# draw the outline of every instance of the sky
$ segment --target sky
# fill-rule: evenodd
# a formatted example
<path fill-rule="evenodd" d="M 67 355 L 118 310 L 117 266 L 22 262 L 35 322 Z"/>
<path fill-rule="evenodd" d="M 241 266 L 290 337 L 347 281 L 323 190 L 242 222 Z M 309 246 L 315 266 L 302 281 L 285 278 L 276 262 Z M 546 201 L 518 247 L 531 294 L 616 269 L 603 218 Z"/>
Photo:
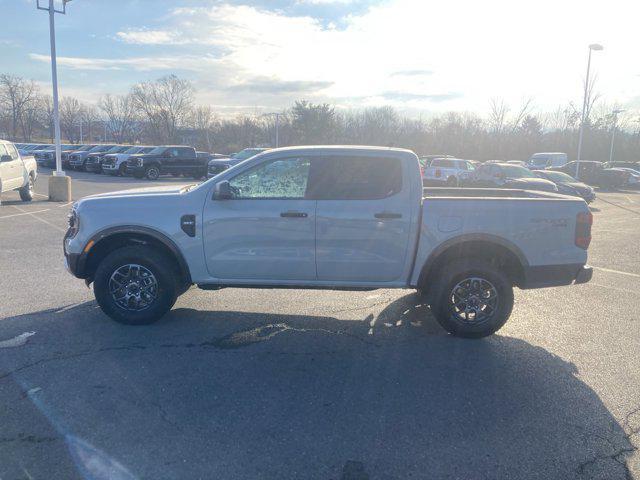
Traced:
<path fill-rule="evenodd" d="M 193 81 L 199 103 L 211 105 L 220 115 L 287 109 L 296 99 L 332 103 L 340 108 L 355 109 L 368 106 L 391 105 L 403 112 L 418 115 L 455 111 L 487 114 L 490 98 L 501 98 L 515 110 L 526 99 L 532 98 L 535 111 L 551 111 L 570 102 L 580 105 L 590 43 L 601 43 L 605 50 L 593 54 L 592 65 L 597 91 L 608 104 L 640 112 L 640 39 L 637 33 L 640 2 L 632 0 L 591 1 L 563 0 L 510 1 L 498 0 L 246 0 L 74 0 L 68 4 L 68 15 L 56 15 L 60 93 L 94 103 L 104 93 L 125 94 L 134 83 L 173 74 Z M 48 15 L 36 9 L 35 0 L 0 0 L 0 71 L 33 79 L 50 91 Z"/>

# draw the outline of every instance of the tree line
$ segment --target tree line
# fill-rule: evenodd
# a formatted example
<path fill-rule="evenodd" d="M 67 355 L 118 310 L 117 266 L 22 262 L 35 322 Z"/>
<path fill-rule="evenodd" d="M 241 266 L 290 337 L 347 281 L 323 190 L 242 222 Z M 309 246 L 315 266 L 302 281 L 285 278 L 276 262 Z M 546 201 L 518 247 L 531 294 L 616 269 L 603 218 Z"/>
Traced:
<path fill-rule="evenodd" d="M 568 153 L 571 159 L 576 157 L 581 110 L 571 102 L 551 112 L 535 112 L 529 99 L 514 109 L 500 99 L 490 99 L 488 114 L 483 116 L 472 113 L 451 112 L 422 118 L 409 118 L 390 106 L 344 110 L 329 104 L 299 100 L 279 115 L 277 121 L 274 115 L 241 115 L 231 118 L 220 118 L 213 107 L 196 104 L 194 86 L 187 80 L 170 75 L 155 80 L 135 84 L 126 95 L 103 95 L 95 105 L 82 102 L 73 97 L 63 97 L 60 102 L 60 123 L 63 139 L 71 143 L 100 141 L 157 145 L 183 143 L 211 152 L 230 153 L 249 147 L 274 147 L 277 123 L 279 145 L 340 144 L 375 145 L 408 148 L 419 154 L 447 154 L 470 159 L 526 159 L 534 152 L 559 151 Z M 0 136 L 14 141 L 53 141 L 52 98 L 42 93 L 35 81 L 8 74 L 0 74 Z M 639 160 L 640 118 L 630 115 L 615 117 L 614 107 L 589 94 L 582 159 L 608 160 L 612 131 L 616 129 L 615 155 L 618 160 Z"/>

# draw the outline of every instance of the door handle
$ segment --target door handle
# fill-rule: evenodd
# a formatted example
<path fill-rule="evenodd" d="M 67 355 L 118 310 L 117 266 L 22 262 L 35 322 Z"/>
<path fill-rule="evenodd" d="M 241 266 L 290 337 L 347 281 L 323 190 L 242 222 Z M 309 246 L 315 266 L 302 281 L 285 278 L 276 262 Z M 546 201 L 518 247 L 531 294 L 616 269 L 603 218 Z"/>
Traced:
<path fill-rule="evenodd" d="M 374 217 L 380 219 L 393 219 L 402 218 L 402 214 L 398 213 L 390 212 L 380 212 L 375 214 L 374 213 Z"/>
<path fill-rule="evenodd" d="M 281 217 L 292 218 L 307 218 L 308 216 L 309 215 L 305 212 L 289 211 L 285 212 L 281 212 L 280 215 Z"/>

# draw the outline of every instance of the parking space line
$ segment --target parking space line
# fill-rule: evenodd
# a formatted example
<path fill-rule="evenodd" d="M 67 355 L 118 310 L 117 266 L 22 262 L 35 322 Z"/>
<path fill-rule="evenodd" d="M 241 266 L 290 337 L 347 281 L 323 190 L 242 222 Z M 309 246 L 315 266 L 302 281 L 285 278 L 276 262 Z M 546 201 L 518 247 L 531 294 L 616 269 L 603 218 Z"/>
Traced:
<path fill-rule="evenodd" d="M 51 210 L 49 209 L 42 209 L 44 210 L 40 210 L 33 212 L 27 212 L 21 211 L 25 213 L 23 213 L 0 216 L 0 219 L 10 218 L 27 215 L 32 215 L 36 213 L 40 213 L 45 212 Z M 18 207 L 13 206 L 16 208 Z"/>
<path fill-rule="evenodd" d="M 35 215 L 35 213 L 40 213 L 38 212 L 27 212 L 23 210 L 16 206 L 12 206 L 15 208 L 22 212 L 23 212 L 28 215 L 31 215 L 33 218 L 38 220 L 64 233 L 66 232 L 66 230 L 54 224 Z M 51 209 L 46 209 L 49 210 Z"/>
<path fill-rule="evenodd" d="M 612 273 L 629 276 L 636 278 L 640 278 L 640 274 L 638 274 L 627 272 L 610 269 L 605 268 L 601 267 L 592 266 L 594 269 L 606 272 Z"/>

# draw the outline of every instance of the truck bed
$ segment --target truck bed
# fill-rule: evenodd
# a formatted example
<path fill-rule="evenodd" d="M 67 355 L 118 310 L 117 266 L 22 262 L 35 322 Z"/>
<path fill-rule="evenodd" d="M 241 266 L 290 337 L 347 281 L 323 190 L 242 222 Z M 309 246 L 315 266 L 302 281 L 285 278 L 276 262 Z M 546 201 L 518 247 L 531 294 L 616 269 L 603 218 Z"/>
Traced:
<path fill-rule="evenodd" d="M 581 199 L 560 194 L 549 192 L 515 189 L 481 188 L 465 188 L 443 187 L 427 187 L 423 189 L 423 199 L 434 198 L 465 198 L 488 199 L 529 199 L 583 201 Z"/>

